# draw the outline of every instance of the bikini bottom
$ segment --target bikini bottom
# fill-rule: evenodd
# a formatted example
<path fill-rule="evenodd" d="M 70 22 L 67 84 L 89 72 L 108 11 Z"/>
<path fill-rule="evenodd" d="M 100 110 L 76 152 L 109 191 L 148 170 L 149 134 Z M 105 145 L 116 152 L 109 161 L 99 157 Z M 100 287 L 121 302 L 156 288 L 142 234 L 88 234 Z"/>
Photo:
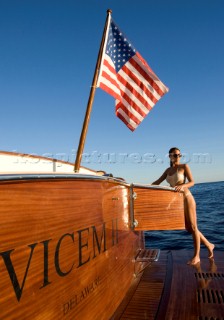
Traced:
<path fill-rule="evenodd" d="M 189 191 L 185 194 L 183 195 L 186 197 L 187 197 L 191 195 L 192 195 L 190 191 Z"/>

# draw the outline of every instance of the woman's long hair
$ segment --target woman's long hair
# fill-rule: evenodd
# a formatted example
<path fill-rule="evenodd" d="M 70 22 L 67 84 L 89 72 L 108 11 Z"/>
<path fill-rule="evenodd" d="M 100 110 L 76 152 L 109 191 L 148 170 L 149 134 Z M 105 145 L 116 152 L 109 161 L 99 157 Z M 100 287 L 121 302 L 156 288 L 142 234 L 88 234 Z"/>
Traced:
<path fill-rule="evenodd" d="M 173 153 L 175 151 L 179 151 L 180 153 L 180 149 L 176 147 L 172 147 L 169 151 L 169 155 Z M 171 160 L 170 163 L 170 167 L 174 166 L 173 165 Z"/>

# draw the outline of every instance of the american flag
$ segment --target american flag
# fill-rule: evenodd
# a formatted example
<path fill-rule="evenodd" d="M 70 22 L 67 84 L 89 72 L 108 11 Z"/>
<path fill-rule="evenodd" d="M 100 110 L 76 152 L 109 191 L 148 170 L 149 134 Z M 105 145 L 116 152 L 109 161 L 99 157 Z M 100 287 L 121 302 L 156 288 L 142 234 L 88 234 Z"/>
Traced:
<path fill-rule="evenodd" d="M 129 40 L 125 36 L 111 18 L 108 26 L 102 59 L 97 85 L 115 98 L 116 114 L 127 126 L 132 131 L 134 131 L 161 97 L 168 92 L 168 88 L 162 83 L 152 70 L 147 63 L 136 50 Z"/>

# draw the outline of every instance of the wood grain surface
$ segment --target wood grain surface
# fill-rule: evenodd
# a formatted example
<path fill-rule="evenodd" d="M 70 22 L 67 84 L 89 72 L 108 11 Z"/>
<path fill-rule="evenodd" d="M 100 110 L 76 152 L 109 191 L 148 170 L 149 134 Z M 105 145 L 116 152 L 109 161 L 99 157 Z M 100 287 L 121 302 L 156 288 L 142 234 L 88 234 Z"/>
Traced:
<path fill-rule="evenodd" d="M 136 264 L 135 258 L 139 249 L 144 247 L 144 243 L 142 230 L 156 230 L 179 229 L 184 228 L 183 210 L 183 198 L 181 194 L 169 191 L 133 187 L 137 197 L 134 201 L 134 216 L 138 221 L 138 226 L 133 231 L 130 227 L 131 195 L 130 185 L 112 179 L 98 178 L 87 178 L 83 179 L 79 176 L 67 178 L 47 175 L 48 177 L 22 177 L 10 180 L 0 179 L 0 217 L 1 221 L 0 236 L 0 320 L 7 320 L 42 320 L 73 319 L 108 319 L 113 315 L 130 288 L 136 280 L 137 268 L 141 269 L 141 263 Z"/>
<path fill-rule="evenodd" d="M 41 179 L 25 180 L 0 182 L 0 216 L 1 220 L 0 237 L 0 319 L 14 320 L 23 319 L 39 319 L 43 320 L 58 319 L 109 319 L 125 295 L 134 279 L 134 263 L 133 258 L 138 250 L 142 245 L 142 233 L 131 231 L 129 227 L 129 187 L 116 182 L 97 179 Z"/>
<path fill-rule="evenodd" d="M 134 218 L 138 223 L 134 230 L 172 230 L 185 229 L 184 214 L 184 201 L 182 193 L 169 190 L 156 188 L 156 189 L 151 188 L 147 188 L 134 186 L 133 190 L 137 198 L 134 201 Z"/>

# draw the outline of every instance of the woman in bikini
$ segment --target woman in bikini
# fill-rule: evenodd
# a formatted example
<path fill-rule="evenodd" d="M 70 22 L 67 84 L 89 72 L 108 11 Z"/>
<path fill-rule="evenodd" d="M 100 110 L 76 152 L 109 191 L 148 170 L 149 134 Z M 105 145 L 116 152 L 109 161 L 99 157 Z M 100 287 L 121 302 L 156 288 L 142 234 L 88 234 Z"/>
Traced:
<path fill-rule="evenodd" d="M 214 244 L 210 243 L 199 230 L 197 226 L 196 205 L 194 198 L 188 189 L 194 185 L 194 181 L 189 166 L 186 164 L 180 164 L 181 153 L 177 147 L 169 149 L 170 166 L 171 167 L 167 168 L 160 178 L 152 183 L 154 185 L 158 185 L 165 180 L 178 192 L 182 191 L 184 194 L 184 202 L 185 222 L 186 230 L 191 233 L 193 238 L 194 244 L 194 255 L 192 259 L 187 263 L 193 265 L 194 265 L 200 262 L 200 243 L 202 242 L 207 248 L 209 253 L 208 258 L 213 258 Z M 187 182 L 185 181 L 187 177 Z"/>

